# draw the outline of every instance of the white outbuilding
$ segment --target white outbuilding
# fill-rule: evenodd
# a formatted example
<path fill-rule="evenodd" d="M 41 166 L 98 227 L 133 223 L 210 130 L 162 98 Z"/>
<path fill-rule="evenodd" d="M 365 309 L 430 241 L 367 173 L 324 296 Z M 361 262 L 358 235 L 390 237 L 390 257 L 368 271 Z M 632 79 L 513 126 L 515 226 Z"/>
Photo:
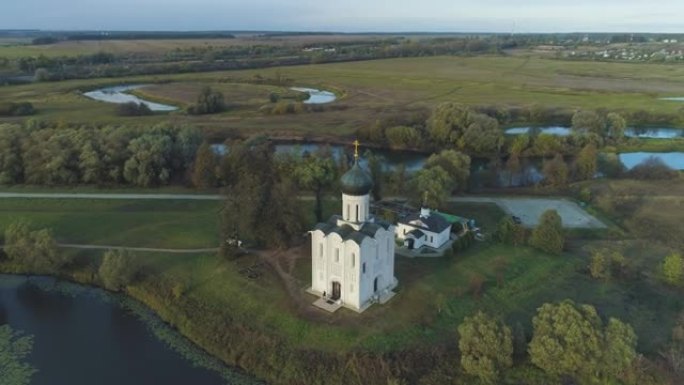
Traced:
<path fill-rule="evenodd" d="M 370 214 L 370 195 L 373 185 L 372 177 L 358 164 L 358 142 L 354 142 L 357 146 L 354 165 L 340 180 L 342 195 L 342 215 L 334 215 L 327 222 L 319 223 L 311 232 L 312 287 L 307 291 L 321 297 L 316 303 L 323 302 L 321 307 L 326 308 L 326 303 L 333 306 L 343 306 L 360 312 L 377 302 L 384 303 L 395 294 L 391 291 L 397 286 L 397 280 L 394 275 L 395 253 L 394 225 L 376 218 Z"/>
<path fill-rule="evenodd" d="M 409 249 L 417 249 L 426 246 L 436 249 L 440 248 L 450 240 L 451 229 L 452 224 L 439 213 L 433 212 L 428 208 L 424 207 L 419 210 L 421 211 L 410 214 L 399 220 L 396 229 L 396 236 L 398 240 L 402 241 L 405 247 Z"/>

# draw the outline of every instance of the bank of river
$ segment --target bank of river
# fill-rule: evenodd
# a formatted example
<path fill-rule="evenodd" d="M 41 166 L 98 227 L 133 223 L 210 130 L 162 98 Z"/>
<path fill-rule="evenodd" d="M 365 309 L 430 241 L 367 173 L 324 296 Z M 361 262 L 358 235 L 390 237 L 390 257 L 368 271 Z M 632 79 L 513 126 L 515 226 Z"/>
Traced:
<path fill-rule="evenodd" d="M 473 158 L 471 162 L 471 186 L 480 186 L 484 184 L 495 185 L 501 187 L 524 186 L 532 185 L 539 182 L 544 178 L 541 172 L 543 160 L 539 158 L 523 158 L 520 171 L 512 174 L 504 170 L 499 170 L 494 174 L 488 170 L 489 160 L 484 158 Z M 373 153 L 380 156 L 384 171 L 388 172 L 397 171 L 402 165 L 408 174 L 422 169 L 430 154 L 410 151 L 385 149 L 372 149 Z M 318 151 L 326 147 L 337 161 L 345 156 L 350 157 L 350 147 L 338 144 L 326 145 L 317 143 L 303 142 L 301 143 L 275 143 L 275 150 L 276 154 L 294 153 L 304 156 Z M 659 153 L 653 152 L 629 152 L 619 154 L 620 159 L 628 170 L 650 157 L 660 158 L 670 167 L 677 170 L 684 170 L 684 152 Z M 224 144 L 213 144 L 213 150 L 220 155 L 224 155 L 228 150 Z M 367 167 L 367 160 L 362 157 L 361 162 L 362 166 Z"/>
<path fill-rule="evenodd" d="M 38 369 L 31 383 L 35 385 L 62 384 L 80 385 L 101 384 L 105 385 L 184 384 L 257 384 L 256 380 L 247 382 L 243 375 L 233 372 L 217 360 L 205 353 L 167 326 L 142 305 L 121 295 L 114 295 L 100 289 L 62 282 L 50 277 L 26 277 L 0 274 L 0 324 L 9 324 L 12 328 L 34 336 L 34 349 L 27 360 Z M 190 356 L 217 370 L 212 370 L 194 365 Z M 167 343 L 161 341 L 156 336 L 164 335 Z M 177 352 L 182 350 L 186 357 Z"/>
<path fill-rule="evenodd" d="M 630 127 L 625 130 L 625 136 L 630 138 L 653 139 L 668 139 L 684 137 L 684 128 L 668 127 Z M 514 135 L 531 134 L 529 135 L 545 134 L 557 136 L 567 136 L 571 135 L 573 131 L 571 127 L 559 126 L 543 126 L 539 127 L 527 126 L 522 127 L 515 127 L 504 129 L 505 134 L 510 135 Z"/>
<path fill-rule="evenodd" d="M 103 88 L 84 93 L 83 95 L 91 99 L 104 102 L 118 104 L 130 103 L 132 102 L 146 105 L 151 111 L 164 112 L 179 110 L 176 106 L 162 104 L 148 101 L 127 92 L 146 86 L 138 84 L 139 85 L 123 85 Z"/>

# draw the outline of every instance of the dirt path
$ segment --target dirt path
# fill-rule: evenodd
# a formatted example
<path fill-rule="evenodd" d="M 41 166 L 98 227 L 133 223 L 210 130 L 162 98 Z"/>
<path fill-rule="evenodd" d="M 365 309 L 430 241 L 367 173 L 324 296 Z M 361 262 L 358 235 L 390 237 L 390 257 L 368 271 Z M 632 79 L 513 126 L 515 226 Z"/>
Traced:
<path fill-rule="evenodd" d="M 190 254 L 213 253 L 217 252 L 219 248 L 208 248 L 186 249 L 155 248 L 143 247 L 130 247 L 124 246 L 102 245 L 71 244 L 59 244 L 58 246 L 62 248 L 83 249 L 102 250 L 119 249 L 131 251 L 152 252 L 183 254 Z"/>

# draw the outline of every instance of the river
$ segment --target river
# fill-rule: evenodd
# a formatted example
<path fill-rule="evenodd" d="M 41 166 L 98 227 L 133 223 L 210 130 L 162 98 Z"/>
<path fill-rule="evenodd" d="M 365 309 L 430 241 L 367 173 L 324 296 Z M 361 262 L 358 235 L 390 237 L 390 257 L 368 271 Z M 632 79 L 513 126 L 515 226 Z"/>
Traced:
<path fill-rule="evenodd" d="M 27 360 L 39 370 L 33 377 L 32 385 L 44 385 L 64 384 L 75 385 L 200 384 L 205 385 L 258 383 L 256 381 L 244 382 L 244 377 L 234 372 L 237 380 L 228 380 L 216 371 L 198 367 L 156 337 L 150 322 L 156 323 L 155 330 L 163 327 L 166 335 L 173 334 L 183 350 L 189 349 L 215 365 L 220 365 L 222 371 L 231 371 L 203 352 L 166 326 L 144 306 L 131 300 L 122 301 L 120 297 L 99 289 L 61 282 L 49 277 L 27 277 L 0 275 L 0 324 L 9 324 L 12 328 L 34 336 L 34 348 Z M 144 323 L 140 317 L 148 319 Z"/>
<path fill-rule="evenodd" d="M 83 95 L 91 99 L 108 103 L 121 104 L 134 102 L 135 103 L 145 104 L 151 111 L 164 112 L 173 111 L 179 108 L 175 106 L 151 102 L 138 97 L 127 92 L 144 87 L 146 85 L 121 85 L 119 86 L 108 87 L 84 93 Z"/>

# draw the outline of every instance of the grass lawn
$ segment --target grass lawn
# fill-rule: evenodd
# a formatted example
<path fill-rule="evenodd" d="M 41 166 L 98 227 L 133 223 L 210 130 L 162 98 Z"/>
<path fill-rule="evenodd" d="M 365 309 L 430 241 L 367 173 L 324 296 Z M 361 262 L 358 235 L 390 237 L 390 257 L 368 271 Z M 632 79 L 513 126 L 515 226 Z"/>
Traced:
<path fill-rule="evenodd" d="M 40 199 L 1 199 L 0 204 L 0 234 L 10 224 L 19 220 L 29 221 L 37 228 L 51 228 L 59 242 L 139 247 L 180 248 L 201 248 L 216 247 L 218 243 L 217 225 L 220 202 L 208 201 L 165 201 Z"/>
<path fill-rule="evenodd" d="M 451 257 L 436 259 L 397 259 L 396 273 L 399 283 L 396 297 L 385 306 L 373 306 L 361 315 L 342 309 L 331 315 L 311 309 L 299 309 L 288 295 L 280 279 L 254 256 L 247 256 L 231 262 L 212 255 L 166 255 L 158 253 L 140 253 L 141 260 L 153 273 L 131 288 L 133 295 L 147 303 L 180 329 L 202 323 L 197 320 L 182 318 L 173 306 L 202 306 L 202 316 L 217 320 L 228 319 L 253 327 L 294 347 L 336 352 L 347 352 L 362 348 L 377 352 L 401 350 L 416 346 L 424 347 L 456 340 L 456 326 L 477 308 L 499 315 L 510 325 L 520 324 L 529 332 L 536 309 L 544 303 L 568 298 L 596 306 L 603 318 L 615 317 L 631 324 L 639 336 L 639 351 L 653 353 L 667 343 L 676 314 L 684 308 L 684 302 L 679 291 L 663 287 L 657 279 L 658 262 L 666 252 L 645 244 L 628 244 L 623 241 L 600 240 L 590 242 L 562 256 L 550 256 L 526 247 L 515 248 L 489 242 L 478 242 L 469 250 Z M 16 219 L 31 220 L 37 227 L 51 227 L 60 241 L 65 242 L 179 248 L 210 247 L 217 244 L 217 202 L 157 201 L 126 201 L 8 199 L 0 201 L 0 231 Z M 589 278 L 586 268 L 591 250 L 607 244 L 621 248 L 637 273 L 634 278 L 603 282 Z M 475 219 L 486 229 L 494 226 L 503 213 L 494 205 L 473 205 L 460 203 L 449 208 L 454 213 Z M 186 282 L 181 299 L 161 306 L 155 296 L 163 282 Z M 310 268 L 308 255 L 301 255 L 293 271 L 297 284 L 302 290 L 309 286 Z M 338 210 L 338 200 L 325 200 L 324 213 L 326 217 Z M 312 201 L 302 205 L 309 222 L 313 224 Z M 250 279 L 243 269 L 254 265 L 259 277 Z M 84 252 L 88 258 L 100 258 L 98 253 Z M 308 301 L 314 298 L 302 293 Z"/>
<path fill-rule="evenodd" d="M 625 112 L 644 110 L 654 113 L 677 114 L 683 104 L 658 99 L 667 96 L 680 96 L 684 81 L 684 68 L 676 65 L 581 62 L 519 57 L 483 56 L 470 58 L 450 57 L 409 58 L 261 69 L 257 70 L 146 76 L 115 79 L 94 79 L 0 87 L 0 101 L 30 101 L 40 110 L 36 118 L 76 123 L 122 124 L 150 124 L 167 121 L 198 125 L 217 135 L 236 130 L 244 134 L 265 133 L 273 135 L 350 135 L 360 127 L 371 124 L 378 118 L 432 107 L 440 102 L 451 101 L 472 105 L 542 106 L 572 110 L 580 108 L 601 108 Z M 193 100 L 193 94 L 203 85 L 209 85 L 224 92 L 227 102 L 237 106 L 221 114 L 205 116 L 187 116 L 181 113 L 161 114 L 145 117 L 115 117 L 113 105 L 90 100 L 80 95 L 81 91 L 112 84 L 155 83 L 164 83 L 137 91 L 155 100 L 166 101 L 184 105 Z M 291 79 L 295 85 L 317 87 L 336 91 L 341 97 L 322 112 L 271 116 L 258 113 L 258 107 L 267 103 L 269 93 L 279 87 L 244 84 L 258 74 L 266 78 L 274 77 L 276 73 Z M 3 121 L 17 121 L 19 118 L 4 118 Z"/>

